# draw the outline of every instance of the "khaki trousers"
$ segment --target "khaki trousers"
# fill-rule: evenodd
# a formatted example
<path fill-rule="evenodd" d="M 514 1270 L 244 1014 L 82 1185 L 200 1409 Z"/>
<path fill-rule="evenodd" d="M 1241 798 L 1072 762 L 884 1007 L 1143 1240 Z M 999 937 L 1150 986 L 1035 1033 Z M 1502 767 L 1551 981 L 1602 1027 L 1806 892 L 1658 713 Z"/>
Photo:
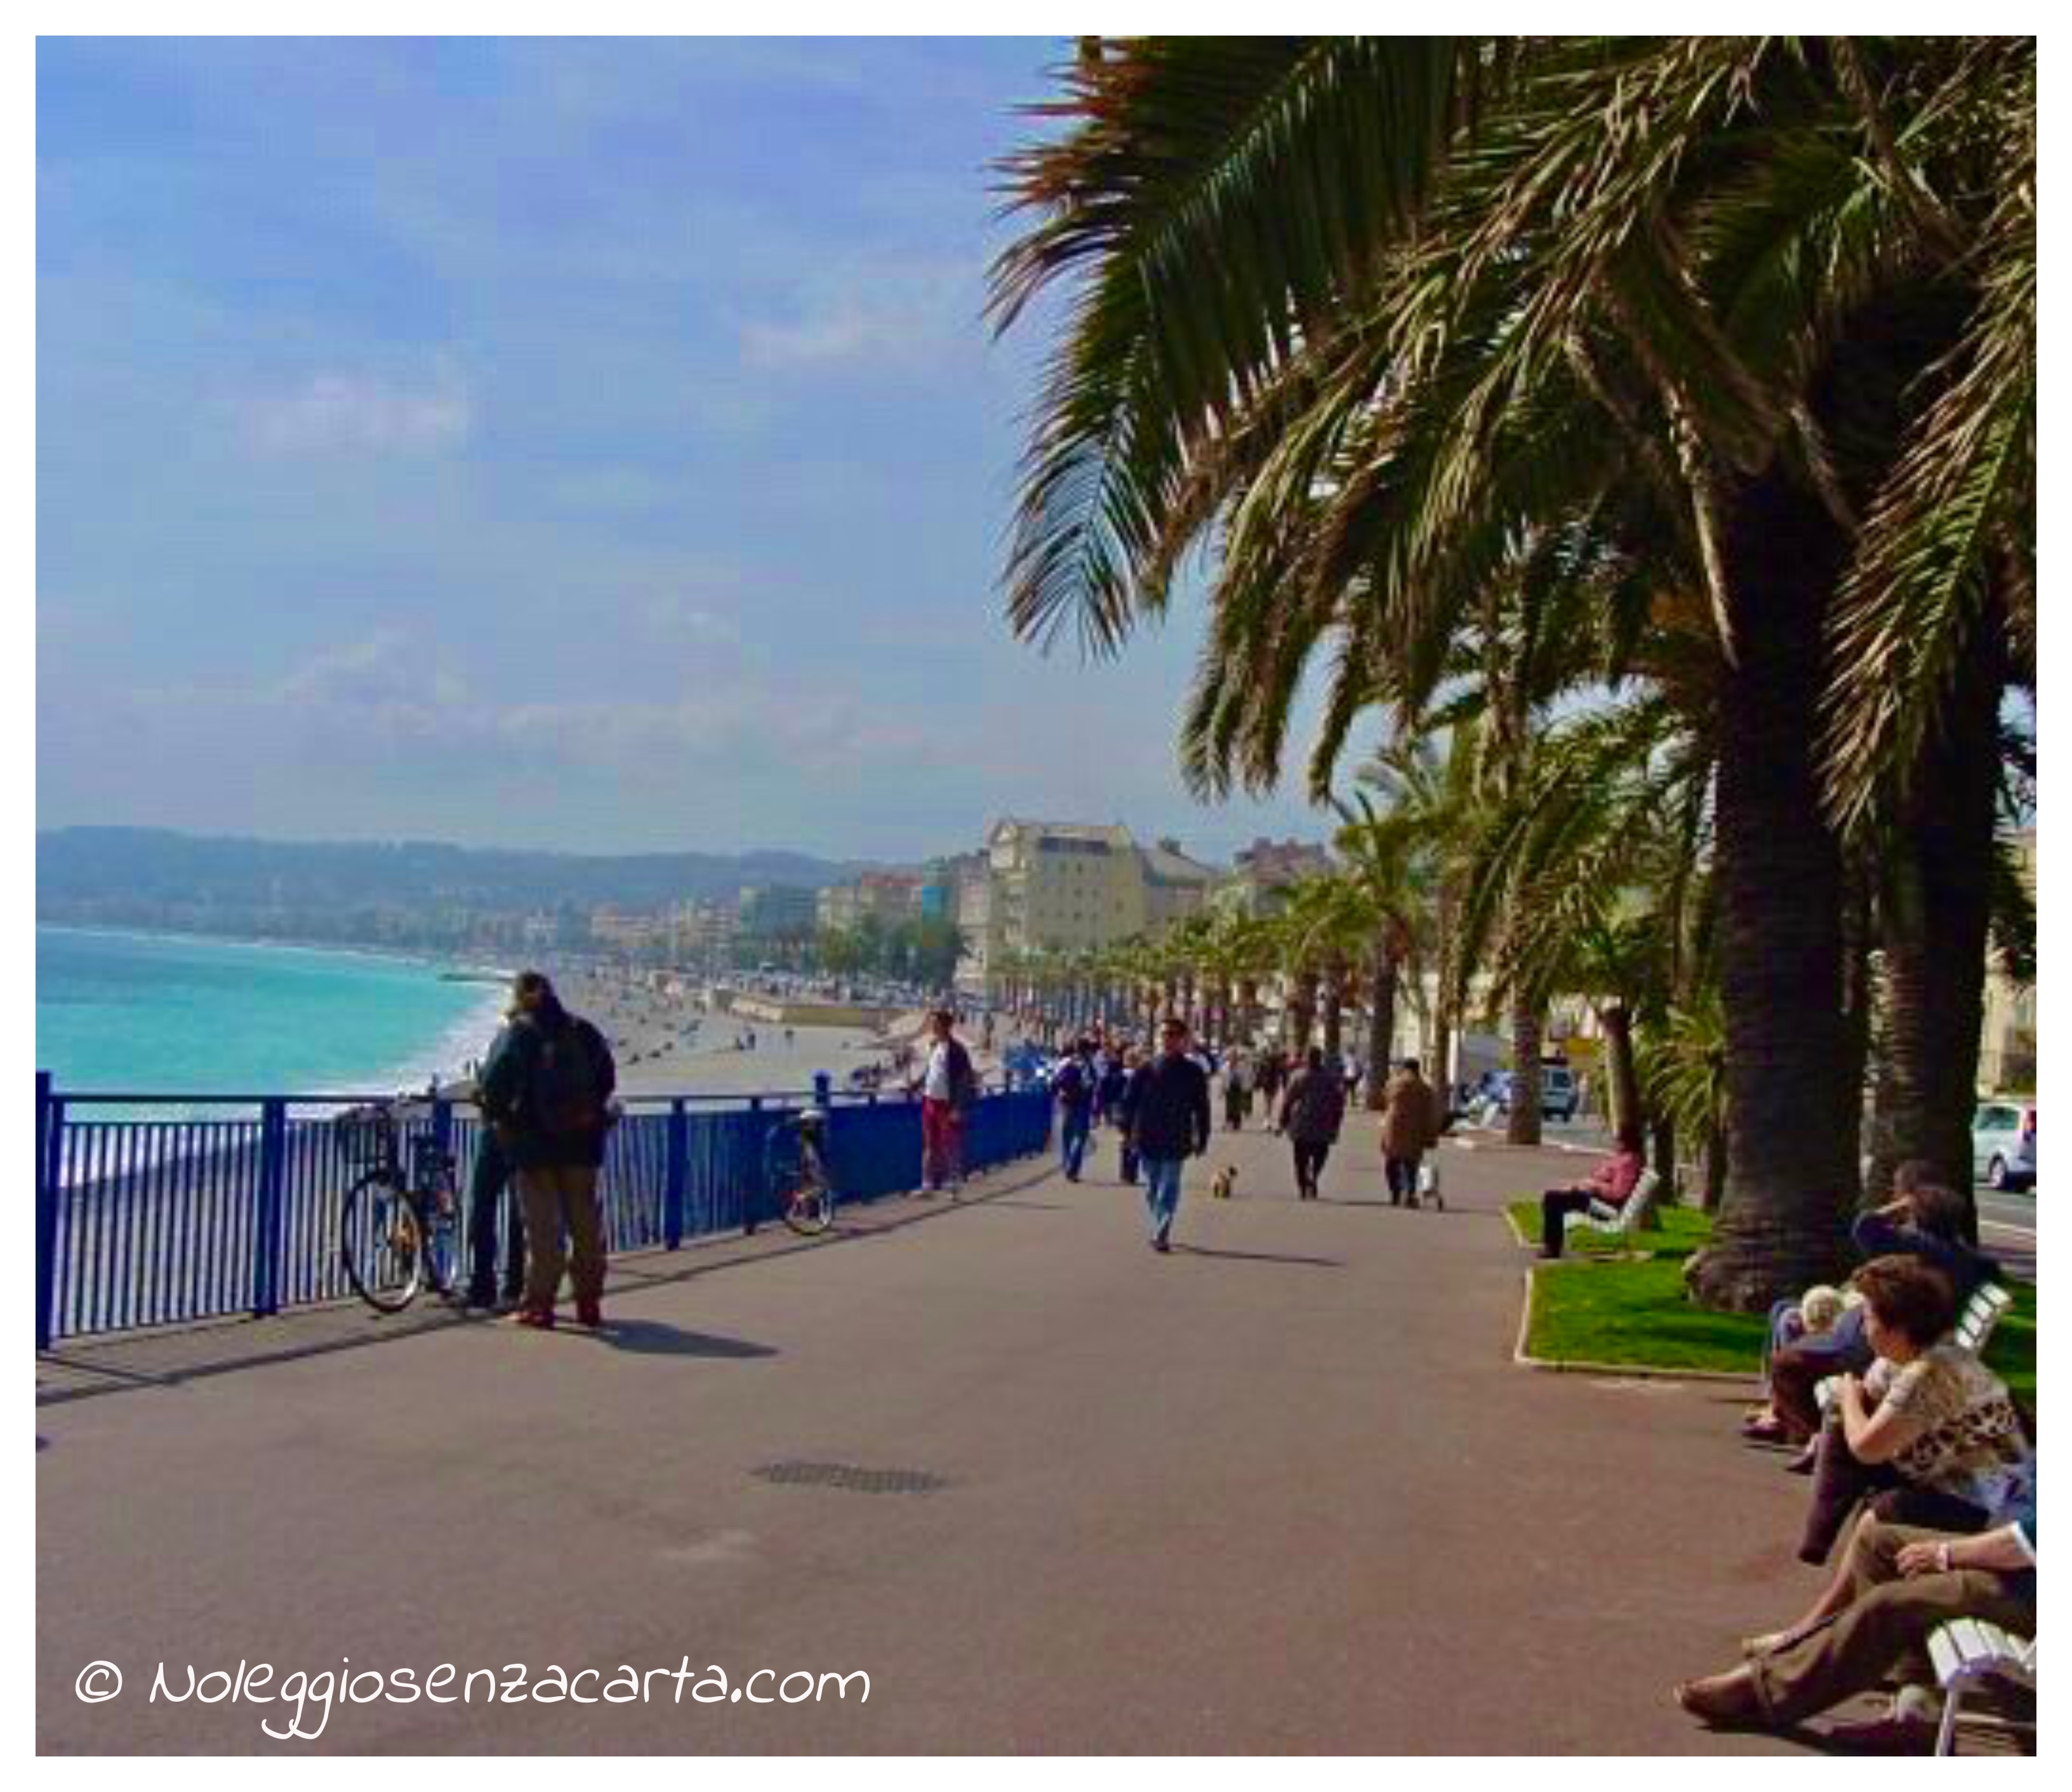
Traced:
<path fill-rule="evenodd" d="M 597 1192 L 599 1170 L 590 1165 L 559 1165 L 520 1169 L 516 1174 L 525 1212 L 528 1249 L 525 1305 L 536 1310 L 551 1310 L 557 1297 L 566 1261 L 578 1301 L 601 1300 L 606 1268 L 601 1212 Z M 565 1259 L 561 1239 L 564 1219 L 573 1245 L 572 1262 Z"/>
<path fill-rule="evenodd" d="M 1909 1542 L 1947 1540 L 1949 1534 L 1886 1523 L 1867 1514 L 1855 1530 L 1845 1567 L 1852 1579 L 1852 1603 L 1794 1646 L 1756 1658 L 1751 1664 L 1758 1697 L 1773 1727 L 1789 1727 L 1895 1677 L 1908 1682 L 1934 1683 L 1926 1654 L 1929 1636 L 1943 1622 L 1958 1617 L 1982 1618 L 2024 1635 L 2033 1634 L 2035 1620 L 2033 1594 L 2025 1595 L 2025 1579 L 1971 1568 L 1902 1578 L 1895 1558 Z"/>

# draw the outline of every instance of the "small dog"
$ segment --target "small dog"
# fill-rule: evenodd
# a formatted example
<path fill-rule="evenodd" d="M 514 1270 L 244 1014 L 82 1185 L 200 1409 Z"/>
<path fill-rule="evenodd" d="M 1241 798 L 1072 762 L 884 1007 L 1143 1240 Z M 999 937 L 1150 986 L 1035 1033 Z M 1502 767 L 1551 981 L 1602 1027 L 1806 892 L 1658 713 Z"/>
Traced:
<path fill-rule="evenodd" d="M 1211 1182 L 1211 1194 L 1213 1198 L 1227 1200 L 1232 1198 L 1236 1179 L 1236 1170 L 1234 1165 L 1226 1165 L 1217 1170 Z"/>

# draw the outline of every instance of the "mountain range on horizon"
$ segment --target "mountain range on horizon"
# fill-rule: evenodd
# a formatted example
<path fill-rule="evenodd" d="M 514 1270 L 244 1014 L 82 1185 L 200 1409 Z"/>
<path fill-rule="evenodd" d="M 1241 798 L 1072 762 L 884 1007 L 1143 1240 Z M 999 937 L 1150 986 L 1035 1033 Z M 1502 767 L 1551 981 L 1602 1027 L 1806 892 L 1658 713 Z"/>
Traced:
<path fill-rule="evenodd" d="M 683 901 L 729 898 L 746 886 L 779 883 L 819 889 L 870 871 L 902 868 L 881 861 L 837 861 L 790 850 L 591 854 L 539 849 L 476 848 L 434 841 L 282 841 L 134 827 L 72 826 L 37 832 L 36 907 L 39 919 L 144 920 L 158 911 L 348 909 L 368 906 L 530 910 L 599 906 L 648 910 Z"/>

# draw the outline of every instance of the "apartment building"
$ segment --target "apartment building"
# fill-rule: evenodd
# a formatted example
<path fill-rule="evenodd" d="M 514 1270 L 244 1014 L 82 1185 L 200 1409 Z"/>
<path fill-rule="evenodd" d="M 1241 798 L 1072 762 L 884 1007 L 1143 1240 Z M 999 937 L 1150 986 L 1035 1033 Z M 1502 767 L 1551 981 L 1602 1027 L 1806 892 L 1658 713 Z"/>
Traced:
<path fill-rule="evenodd" d="M 1176 840 L 1161 840 L 1154 848 L 1141 848 L 1124 825 L 1051 822 L 1009 818 L 996 822 L 988 836 L 984 863 L 960 879 L 959 920 L 967 948 L 959 980 L 966 988 L 985 988 L 991 966 L 1013 955 L 1039 951 L 1067 952 L 1096 948 L 1140 935 L 1155 934 L 1206 903 L 1217 873 L 1185 855 Z"/>

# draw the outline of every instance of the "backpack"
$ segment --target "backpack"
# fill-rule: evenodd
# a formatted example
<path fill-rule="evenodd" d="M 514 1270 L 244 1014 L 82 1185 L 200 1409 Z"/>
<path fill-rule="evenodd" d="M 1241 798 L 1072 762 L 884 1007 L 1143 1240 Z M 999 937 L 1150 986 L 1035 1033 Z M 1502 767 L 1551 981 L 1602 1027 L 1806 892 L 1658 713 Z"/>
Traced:
<path fill-rule="evenodd" d="M 1054 1092 L 1068 1106 L 1077 1106 L 1087 1099 L 1089 1094 L 1086 1067 L 1079 1058 L 1075 1056 L 1067 1059 L 1058 1071 L 1054 1080 Z"/>
<path fill-rule="evenodd" d="M 602 1125 L 604 1116 L 598 1068 L 581 1023 L 572 1021 L 556 1032 L 539 1029 L 539 1048 L 528 1094 L 527 1120 L 532 1128 L 550 1137 L 568 1137 L 594 1132 Z"/>

